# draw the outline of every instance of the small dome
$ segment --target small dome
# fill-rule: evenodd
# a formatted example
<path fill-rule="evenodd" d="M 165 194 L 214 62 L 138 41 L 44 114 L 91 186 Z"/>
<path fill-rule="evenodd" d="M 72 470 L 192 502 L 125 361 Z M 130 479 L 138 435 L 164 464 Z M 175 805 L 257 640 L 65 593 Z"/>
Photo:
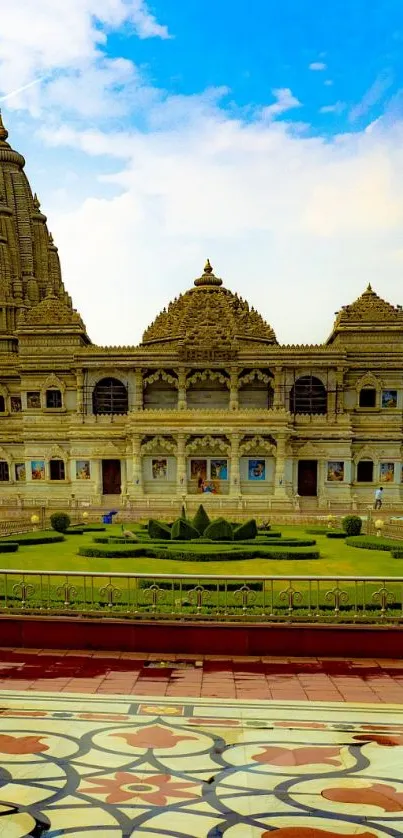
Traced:
<path fill-rule="evenodd" d="M 274 331 L 252 307 L 244 300 L 224 287 L 221 280 L 215 276 L 208 259 L 202 276 L 194 281 L 194 287 L 169 304 L 168 308 L 163 310 L 143 335 L 142 346 L 166 344 L 173 346 L 185 343 L 192 346 L 207 345 L 229 349 L 235 343 L 257 342 L 265 345 L 277 343 Z"/>
<path fill-rule="evenodd" d="M 50 326 L 48 327 L 67 325 L 77 325 L 84 329 L 84 324 L 79 314 L 73 310 L 62 300 L 52 293 L 51 293 L 35 306 L 27 311 L 22 311 L 19 320 L 19 325 L 36 326 Z"/>

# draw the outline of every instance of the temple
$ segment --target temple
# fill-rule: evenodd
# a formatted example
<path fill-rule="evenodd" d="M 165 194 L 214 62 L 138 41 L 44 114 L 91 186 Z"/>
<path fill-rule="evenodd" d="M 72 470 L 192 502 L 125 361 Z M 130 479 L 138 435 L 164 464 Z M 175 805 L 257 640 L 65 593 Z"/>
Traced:
<path fill-rule="evenodd" d="M 0 504 L 51 503 L 61 507 L 77 503 L 130 508 L 137 503 L 190 502 L 197 494 L 218 507 L 230 502 L 246 509 L 356 509 L 371 502 L 376 484 L 384 486 L 385 505 L 398 505 L 402 498 L 403 310 L 382 300 L 369 286 L 355 302 L 342 308 L 325 345 L 281 346 L 271 326 L 247 302 L 224 286 L 209 262 L 190 288 L 163 309 L 135 347 L 103 347 L 94 345 L 63 284 L 57 248 L 48 230 L 46 218 L 24 172 L 25 160 L 8 142 L 8 133 L 0 119 Z"/>

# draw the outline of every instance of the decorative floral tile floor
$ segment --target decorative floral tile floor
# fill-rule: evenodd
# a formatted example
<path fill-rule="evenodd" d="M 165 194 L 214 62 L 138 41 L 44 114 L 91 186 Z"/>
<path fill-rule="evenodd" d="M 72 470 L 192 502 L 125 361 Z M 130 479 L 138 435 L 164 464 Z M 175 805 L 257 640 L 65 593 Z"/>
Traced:
<path fill-rule="evenodd" d="M 291 702 L 188 700 L 62 694 L 0 692 L 0 838 L 62 838 L 205 838 L 293 838 L 313 838 L 403 836 L 403 708 L 398 706 Z"/>

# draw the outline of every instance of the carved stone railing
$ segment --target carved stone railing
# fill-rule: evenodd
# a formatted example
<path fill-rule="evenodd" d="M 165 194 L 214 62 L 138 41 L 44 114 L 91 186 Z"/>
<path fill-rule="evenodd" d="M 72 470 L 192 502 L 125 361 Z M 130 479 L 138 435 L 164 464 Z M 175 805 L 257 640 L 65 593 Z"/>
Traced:
<path fill-rule="evenodd" d="M 87 617 L 101 619 L 148 620 L 237 622 L 242 621 L 265 623 L 398 624 L 403 622 L 403 577 L 265 576 L 235 576 L 160 574 L 100 573 L 0 570 L 0 615 L 22 615 Z"/>

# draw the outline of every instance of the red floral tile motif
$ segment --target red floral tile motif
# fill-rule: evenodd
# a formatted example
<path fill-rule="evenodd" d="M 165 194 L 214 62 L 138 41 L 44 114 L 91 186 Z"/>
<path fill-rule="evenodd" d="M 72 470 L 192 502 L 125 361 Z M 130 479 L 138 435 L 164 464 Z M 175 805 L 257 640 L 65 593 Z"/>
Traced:
<path fill-rule="evenodd" d="M 267 831 L 262 834 L 261 838 L 342 838 L 369 838 L 376 838 L 375 834 L 371 832 L 359 833 L 342 833 L 314 828 L 293 826 L 294 827 L 281 827 L 272 831 Z"/>
<path fill-rule="evenodd" d="M 364 724 L 360 726 L 361 730 L 368 731 L 389 731 L 392 733 L 401 733 L 403 730 L 402 726 L 386 725 Z"/>
<path fill-rule="evenodd" d="M 380 808 L 385 812 L 399 812 L 403 811 L 403 792 L 396 792 L 394 787 L 386 784 L 376 783 L 366 788 L 348 787 L 338 787 L 327 789 L 322 792 L 322 796 L 327 799 L 336 802 L 376 806 Z"/>
<path fill-rule="evenodd" d="M 388 747 L 403 746 L 403 735 L 399 734 L 391 735 L 377 734 L 369 733 L 367 734 L 359 734 L 354 736 L 353 739 L 357 741 L 368 742 L 366 743 L 373 742 L 379 745 Z"/>
<path fill-rule="evenodd" d="M 8 709 L 1 712 L 2 717 L 8 716 L 6 717 L 30 717 L 34 718 L 39 717 L 46 717 L 49 715 L 47 711 L 19 710 Z"/>
<path fill-rule="evenodd" d="M 122 721 L 130 719 L 130 716 L 126 715 L 118 714 L 94 713 L 87 712 L 78 714 L 78 718 L 84 720 L 107 721 Z"/>
<path fill-rule="evenodd" d="M 287 748 L 279 746 L 270 746 L 264 748 L 263 753 L 252 755 L 253 760 L 262 764 L 267 764 L 285 766 L 298 766 L 316 764 L 324 764 L 334 766 L 339 766 L 341 762 L 340 753 L 342 749 L 327 747 L 322 748 L 312 747 L 307 747 Z"/>
<path fill-rule="evenodd" d="M 7 754 L 32 754 L 42 752 L 49 750 L 49 746 L 42 742 L 41 741 L 42 737 L 33 735 L 27 736 L 16 736 L 4 734 L 0 734 L 0 753 Z"/>
<path fill-rule="evenodd" d="M 290 721 L 284 722 L 275 722 L 274 725 L 275 727 L 286 728 L 292 728 L 315 729 L 327 729 L 328 725 L 324 724 L 324 723 L 303 721 L 299 722 Z"/>
<path fill-rule="evenodd" d="M 175 734 L 168 728 L 158 725 L 153 725 L 140 728 L 134 733 L 113 733 L 109 735 L 114 738 L 124 739 L 128 745 L 134 748 L 149 749 L 147 748 L 169 749 L 174 747 L 180 742 L 188 740 L 196 741 L 194 736 L 180 735 Z"/>
<path fill-rule="evenodd" d="M 173 782 L 170 774 L 145 775 L 138 776 L 127 772 L 116 772 L 113 778 L 87 778 L 86 782 L 92 783 L 94 787 L 81 790 L 87 794 L 99 794 L 106 795 L 106 802 L 112 804 L 125 802 L 134 798 L 138 798 L 144 802 L 159 806 L 165 805 L 169 798 L 182 799 L 194 799 L 198 797 L 196 790 L 200 790 L 199 784 L 190 782 Z"/>

